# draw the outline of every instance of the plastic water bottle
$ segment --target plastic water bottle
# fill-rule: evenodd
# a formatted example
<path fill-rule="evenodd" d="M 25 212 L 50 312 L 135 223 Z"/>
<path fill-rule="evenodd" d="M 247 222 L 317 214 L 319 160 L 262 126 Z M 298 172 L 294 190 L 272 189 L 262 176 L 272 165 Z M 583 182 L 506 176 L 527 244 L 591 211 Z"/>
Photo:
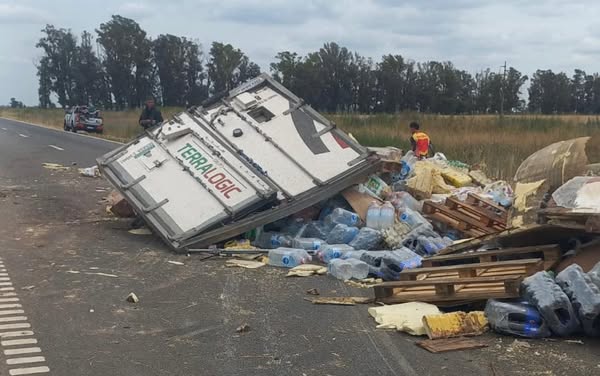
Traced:
<path fill-rule="evenodd" d="M 269 251 L 268 256 L 269 261 L 269 265 L 290 268 L 306 263 L 312 260 L 312 258 L 306 251 L 302 249 L 286 248 L 277 248 Z"/>
<path fill-rule="evenodd" d="M 367 250 L 376 249 L 381 242 L 383 238 L 382 234 L 377 230 L 367 227 L 362 227 L 356 237 L 348 244 L 355 249 L 363 250 Z"/>
<path fill-rule="evenodd" d="M 381 208 L 380 213 L 379 223 L 380 229 L 385 229 L 389 228 L 393 226 L 395 221 L 395 209 L 393 205 L 389 202 L 385 202 Z"/>
<path fill-rule="evenodd" d="M 342 224 L 337 224 L 331 231 L 328 235 L 326 239 L 327 243 L 332 244 L 347 244 L 351 242 L 355 238 L 359 231 L 358 227 L 349 226 Z"/>
<path fill-rule="evenodd" d="M 318 251 L 320 250 L 322 245 L 326 243 L 322 240 L 317 238 L 294 238 L 292 241 L 292 247 L 294 248 L 307 250 L 314 251 Z"/>
<path fill-rule="evenodd" d="M 328 272 L 333 276 L 338 279 L 342 280 L 357 279 L 363 279 L 367 277 L 369 273 L 369 265 L 363 261 L 357 260 L 353 258 L 347 259 L 338 259 L 332 259 L 328 265 Z"/>
<path fill-rule="evenodd" d="M 381 206 L 375 201 L 373 201 L 369 206 L 367 211 L 366 224 L 367 227 L 377 230 L 381 227 L 379 222 L 380 218 Z"/>
<path fill-rule="evenodd" d="M 431 237 L 421 236 L 420 235 L 417 239 L 420 247 L 427 255 L 432 255 L 436 254 L 439 250 L 439 248 L 435 241 L 433 241 Z"/>
<path fill-rule="evenodd" d="M 422 204 L 417 200 L 409 193 L 404 191 L 396 192 L 391 194 L 387 199 L 393 204 L 395 208 L 402 211 L 406 208 L 416 211 L 422 211 Z"/>
<path fill-rule="evenodd" d="M 355 249 L 346 244 L 325 244 L 321 248 L 317 253 L 319 258 L 322 262 L 329 263 L 332 259 L 341 258 L 345 253 L 351 251 Z"/>
<path fill-rule="evenodd" d="M 521 288 L 523 295 L 529 303 L 535 306 L 545 320 L 552 332 L 559 336 L 567 336 L 572 334 L 579 330 L 580 324 L 575 311 L 568 297 L 549 274 L 545 272 L 539 272 L 524 279 L 522 283 Z"/>
<path fill-rule="evenodd" d="M 492 329 L 497 332 L 504 334 L 514 335 L 529 338 L 540 338 L 549 337 L 551 333 L 547 325 L 535 307 L 526 302 L 516 301 L 500 301 L 493 299 L 488 299 L 485 309 L 485 315 Z"/>
<path fill-rule="evenodd" d="M 405 208 L 403 212 L 400 215 L 400 220 L 408 224 L 413 229 L 421 225 L 430 223 L 418 212 L 408 208 Z"/>
<path fill-rule="evenodd" d="M 576 264 L 572 264 L 559 273 L 556 277 L 556 281 L 569 298 L 572 303 L 575 310 L 584 330 L 585 334 L 594 337 L 600 337 L 600 289 L 594 283 L 588 274 L 586 274 L 580 266 Z"/>
<path fill-rule="evenodd" d="M 341 208 L 337 208 L 332 211 L 332 213 L 328 215 L 327 220 L 329 222 L 332 224 L 344 224 L 348 226 L 357 226 L 360 224 L 360 220 L 359 216 L 355 213 Z"/>
<path fill-rule="evenodd" d="M 273 249 L 281 247 L 290 247 L 292 244 L 292 238 L 288 235 L 280 233 L 272 232 L 265 232 L 260 234 L 254 242 L 254 246 L 260 248 L 269 249 Z"/>

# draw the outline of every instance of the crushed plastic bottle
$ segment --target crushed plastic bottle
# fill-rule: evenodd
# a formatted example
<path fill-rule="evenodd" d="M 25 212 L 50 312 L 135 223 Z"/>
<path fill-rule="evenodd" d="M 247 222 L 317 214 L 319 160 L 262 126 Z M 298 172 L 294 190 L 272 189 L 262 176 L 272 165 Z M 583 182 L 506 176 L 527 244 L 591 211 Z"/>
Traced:
<path fill-rule="evenodd" d="M 332 259 L 328 265 L 328 272 L 337 279 L 344 280 L 356 279 L 360 280 L 366 278 L 369 273 L 369 265 L 362 261 L 351 258 L 352 259 L 341 259 Z"/>
<path fill-rule="evenodd" d="M 599 288 L 600 288 L 600 262 L 598 262 L 588 273 L 588 275 L 591 279 L 594 284 Z"/>
<path fill-rule="evenodd" d="M 347 244 L 351 242 L 355 238 L 359 231 L 358 227 L 349 226 L 342 224 L 338 224 L 333 228 L 329 234 L 326 239 L 327 243 L 332 244 Z"/>
<path fill-rule="evenodd" d="M 526 302 L 520 301 L 501 301 L 493 299 L 488 299 L 485 309 L 485 315 L 492 329 L 499 333 L 529 338 L 543 338 L 551 336 L 550 330 L 542 317 L 536 308 L 532 305 Z"/>
<path fill-rule="evenodd" d="M 281 247 L 290 247 L 292 244 L 292 238 L 288 235 L 280 233 L 272 232 L 264 232 L 259 234 L 257 238 L 252 244 L 256 247 L 266 249 L 273 249 Z"/>
<path fill-rule="evenodd" d="M 556 282 L 568 296 L 575 310 L 584 330 L 585 334 L 595 337 L 600 336 L 600 289 L 594 284 L 589 276 L 584 272 L 580 266 L 576 264 L 572 264 L 559 273 L 556 277 Z"/>
<path fill-rule="evenodd" d="M 438 253 L 440 249 L 440 248 L 437 243 L 433 240 L 435 238 L 421 235 L 417 239 L 419 245 L 418 246 L 420 250 L 427 255 L 434 255 Z"/>
<path fill-rule="evenodd" d="M 527 301 L 536 307 L 554 334 L 561 336 L 567 336 L 572 334 L 579 330 L 580 324 L 575 311 L 567 296 L 548 273 L 544 272 L 539 272 L 523 280 L 522 285 L 523 296 L 527 299 Z"/>
<path fill-rule="evenodd" d="M 406 248 L 401 248 L 393 251 L 350 251 L 343 254 L 341 258 L 346 259 L 352 258 L 360 260 L 369 264 L 369 275 L 389 281 L 399 279 L 399 274 L 402 270 L 420 267 L 423 259 L 417 254 Z"/>
<path fill-rule="evenodd" d="M 427 225 L 432 226 L 420 213 L 409 208 L 405 208 L 401 213 L 399 217 L 400 221 L 407 223 L 412 229 L 416 228 L 422 225 Z"/>
<path fill-rule="evenodd" d="M 356 237 L 348 244 L 355 249 L 366 250 L 371 250 L 377 248 L 381 242 L 383 238 L 382 234 L 378 231 L 374 229 L 367 227 L 362 227 Z"/>
<path fill-rule="evenodd" d="M 277 248 L 269 251 L 268 256 L 269 261 L 269 265 L 290 268 L 296 267 L 296 266 L 310 262 L 312 258 L 306 251 L 302 249 L 286 248 Z"/>
<path fill-rule="evenodd" d="M 322 240 L 317 238 L 294 238 L 292 241 L 292 248 L 303 249 L 305 250 L 316 251 L 320 250 L 322 245 L 326 243 Z"/>
<path fill-rule="evenodd" d="M 367 211 L 366 222 L 366 226 L 373 229 L 378 230 L 380 227 L 380 222 L 379 224 L 381 208 L 380 204 L 376 201 L 374 201 L 370 203 L 370 204 Z"/>
<path fill-rule="evenodd" d="M 327 244 L 322 246 L 320 250 L 317 253 L 317 255 L 321 261 L 325 263 L 329 263 L 333 259 L 342 258 L 345 253 L 351 251 L 355 249 L 346 244 Z"/>
<path fill-rule="evenodd" d="M 360 225 L 360 220 L 359 216 L 355 213 L 341 208 L 337 208 L 332 211 L 332 213 L 327 216 L 325 222 L 330 225 L 333 226 L 337 224 L 344 224 L 348 226 L 356 226 Z"/>
<path fill-rule="evenodd" d="M 302 232 L 298 234 L 299 235 L 295 237 L 317 238 L 322 240 L 326 239 L 332 227 L 328 225 L 323 222 L 319 221 L 311 221 L 304 227 Z"/>
<path fill-rule="evenodd" d="M 421 212 L 422 208 L 422 203 L 415 199 L 410 193 L 403 191 L 394 192 L 388 196 L 388 199 L 397 210 L 402 211 L 406 208 L 416 211 Z"/>

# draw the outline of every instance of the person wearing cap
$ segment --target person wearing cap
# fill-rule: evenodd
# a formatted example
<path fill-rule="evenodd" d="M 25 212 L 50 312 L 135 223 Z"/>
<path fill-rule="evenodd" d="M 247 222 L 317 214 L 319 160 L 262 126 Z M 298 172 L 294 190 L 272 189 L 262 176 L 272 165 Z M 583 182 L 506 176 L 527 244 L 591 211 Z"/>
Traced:
<path fill-rule="evenodd" d="M 430 139 L 428 135 L 420 130 L 420 125 L 416 122 L 411 122 L 409 126 L 411 132 L 411 136 L 410 140 L 413 151 L 416 157 L 420 159 L 427 158 L 430 152 L 432 147 Z"/>
<path fill-rule="evenodd" d="M 159 124 L 163 122 L 163 118 L 161 113 L 159 109 L 155 107 L 155 102 L 154 98 L 149 97 L 145 102 L 145 106 L 140 116 L 139 121 L 139 125 L 146 129 L 150 128 L 155 125 Z"/>

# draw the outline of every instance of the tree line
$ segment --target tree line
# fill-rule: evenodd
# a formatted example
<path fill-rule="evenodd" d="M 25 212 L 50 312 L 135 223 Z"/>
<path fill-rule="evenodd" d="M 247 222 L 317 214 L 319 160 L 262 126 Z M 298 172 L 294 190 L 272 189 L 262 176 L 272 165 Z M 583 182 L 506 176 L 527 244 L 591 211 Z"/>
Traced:
<path fill-rule="evenodd" d="M 458 68 L 448 61 L 415 62 L 400 55 L 384 55 L 379 62 L 332 42 L 305 56 L 289 51 L 278 52 L 269 68 L 274 78 L 318 110 L 329 112 L 387 113 L 414 111 L 447 114 L 477 114 L 526 112 L 550 114 L 555 113 L 600 113 L 600 76 L 576 69 L 572 77 L 549 70 L 537 70 L 530 78 L 513 67 L 507 67 L 498 73 L 489 69 L 473 74 Z M 79 40 L 70 30 L 47 25 L 42 31 L 42 36 L 36 46 L 44 52 L 37 65 L 39 82 L 39 106 L 44 108 L 55 107 L 54 98 L 61 107 L 89 103 L 109 110 L 140 107 L 148 96 L 154 96 L 165 106 L 187 106 L 199 104 L 209 96 L 231 89 L 240 83 L 260 74 L 261 69 L 240 50 L 227 43 L 213 42 L 206 56 L 197 41 L 168 34 L 151 39 L 138 23 L 131 19 L 116 15 L 95 30 L 96 36 L 84 31 Z M 523 87 L 529 80 L 528 101 L 523 100 Z"/>

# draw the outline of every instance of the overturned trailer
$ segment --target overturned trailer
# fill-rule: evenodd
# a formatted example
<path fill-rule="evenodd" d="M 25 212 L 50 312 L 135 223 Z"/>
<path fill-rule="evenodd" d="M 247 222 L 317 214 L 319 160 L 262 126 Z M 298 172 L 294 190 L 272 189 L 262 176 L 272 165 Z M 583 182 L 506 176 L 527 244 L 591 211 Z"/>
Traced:
<path fill-rule="evenodd" d="M 123 195 L 135 209 L 172 249 L 179 250 L 206 247 L 236 236 L 254 228 L 288 216 L 317 203 L 364 179 L 378 169 L 379 160 L 360 145 L 301 100 L 267 75 L 264 74 L 225 94 L 208 100 L 203 105 L 175 115 L 171 120 L 148 130 L 133 141 L 101 157 L 97 161 L 102 173 Z"/>

